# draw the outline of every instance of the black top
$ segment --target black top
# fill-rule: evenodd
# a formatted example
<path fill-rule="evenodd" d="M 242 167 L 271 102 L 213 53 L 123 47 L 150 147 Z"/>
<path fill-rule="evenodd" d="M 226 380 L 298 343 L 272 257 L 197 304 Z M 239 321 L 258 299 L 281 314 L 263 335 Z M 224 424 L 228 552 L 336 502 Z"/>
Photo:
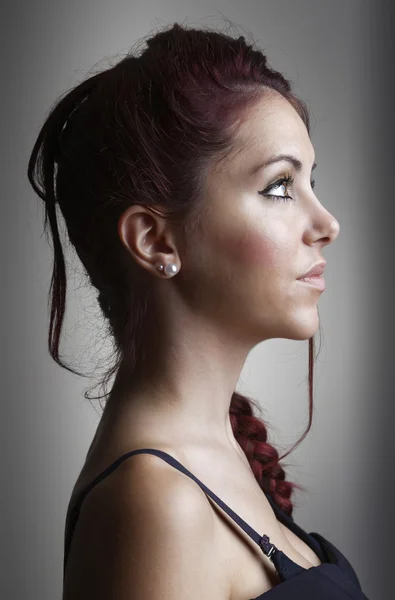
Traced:
<path fill-rule="evenodd" d="M 156 449 L 146 448 L 128 452 L 120 457 L 110 465 L 82 490 L 73 507 L 69 506 L 66 517 L 65 532 L 63 577 L 65 574 L 66 564 L 73 533 L 78 517 L 82 503 L 89 491 L 103 479 L 109 475 L 126 459 L 136 454 L 143 453 L 151 453 L 161 458 L 196 482 L 206 494 L 216 502 L 252 539 L 260 548 L 265 555 L 269 557 L 275 566 L 282 582 L 252 600 L 294 600 L 298 599 L 309 600 L 368 600 L 367 596 L 363 593 L 357 576 L 351 565 L 342 553 L 330 542 L 318 533 L 307 533 L 295 523 L 293 518 L 287 515 L 277 506 L 269 493 L 264 492 L 272 507 L 277 519 L 307 544 L 319 557 L 322 564 L 307 569 L 298 565 L 272 543 L 267 535 L 260 535 L 177 460 L 166 452 Z"/>

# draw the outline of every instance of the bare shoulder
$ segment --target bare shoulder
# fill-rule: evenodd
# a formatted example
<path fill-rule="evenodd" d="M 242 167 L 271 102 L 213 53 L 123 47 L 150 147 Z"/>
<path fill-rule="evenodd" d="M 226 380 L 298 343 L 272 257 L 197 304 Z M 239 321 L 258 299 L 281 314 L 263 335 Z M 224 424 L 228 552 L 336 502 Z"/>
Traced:
<path fill-rule="evenodd" d="M 213 512 L 204 493 L 196 483 L 157 457 L 149 454 L 139 454 L 125 461 L 110 475 L 93 488 L 84 500 L 74 533 L 68 560 L 62 600 L 131 600 L 168 600 L 188 599 L 228 600 L 230 596 L 230 581 L 216 563 L 215 526 Z"/>

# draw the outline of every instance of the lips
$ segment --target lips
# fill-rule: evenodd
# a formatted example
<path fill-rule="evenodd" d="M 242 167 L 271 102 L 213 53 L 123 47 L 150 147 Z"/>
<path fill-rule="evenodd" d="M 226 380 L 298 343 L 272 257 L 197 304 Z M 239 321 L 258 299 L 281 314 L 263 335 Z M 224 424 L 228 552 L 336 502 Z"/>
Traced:
<path fill-rule="evenodd" d="M 323 274 L 326 263 L 326 261 L 324 261 L 317 264 L 311 269 L 303 275 L 297 279 L 303 279 L 309 277 L 319 276 Z"/>

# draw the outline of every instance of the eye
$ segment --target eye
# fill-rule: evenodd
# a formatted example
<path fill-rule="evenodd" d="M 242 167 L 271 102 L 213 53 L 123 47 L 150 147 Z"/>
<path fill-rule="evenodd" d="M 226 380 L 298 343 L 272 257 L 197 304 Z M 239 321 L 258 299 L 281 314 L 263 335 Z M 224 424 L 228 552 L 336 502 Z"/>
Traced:
<path fill-rule="evenodd" d="M 269 193 L 272 190 L 282 187 L 288 188 L 294 183 L 294 179 L 292 175 L 287 175 L 289 176 L 283 177 L 272 184 L 264 190 L 257 192 L 260 194 L 272 199 L 272 200 L 277 201 L 281 200 L 285 202 L 289 200 L 293 200 L 295 199 L 288 195 L 280 195 Z M 315 182 L 314 178 L 311 182 L 311 188 L 314 189 L 315 187 Z"/>
<path fill-rule="evenodd" d="M 294 199 L 288 195 L 280 195 L 269 193 L 270 191 L 275 190 L 282 187 L 288 188 L 294 181 L 293 175 L 289 175 L 279 179 L 264 190 L 259 192 L 261 194 L 276 201 L 281 200 L 286 201 Z"/>

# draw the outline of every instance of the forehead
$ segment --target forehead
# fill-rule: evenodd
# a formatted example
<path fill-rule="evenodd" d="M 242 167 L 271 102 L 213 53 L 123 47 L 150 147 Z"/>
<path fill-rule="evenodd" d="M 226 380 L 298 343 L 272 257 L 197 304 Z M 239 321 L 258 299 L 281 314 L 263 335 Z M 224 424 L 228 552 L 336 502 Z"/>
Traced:
<path fill-rule="evenodd" d="M 264 160 L 274 155 L 281 154 L 290 154 L 300 159 L 302 163 L 311 165 L 314 159 L 314 150 L 305 124 L 293 106 L 283 97 L 279 93 L 265 95 L 255 103 L 253 107 L 245 114 L 242 122 L 238 125 L 234 138 L 234 149 L 228 157 L 234 167 L 243 165 L 251 160 L 260 159 Z"/>

